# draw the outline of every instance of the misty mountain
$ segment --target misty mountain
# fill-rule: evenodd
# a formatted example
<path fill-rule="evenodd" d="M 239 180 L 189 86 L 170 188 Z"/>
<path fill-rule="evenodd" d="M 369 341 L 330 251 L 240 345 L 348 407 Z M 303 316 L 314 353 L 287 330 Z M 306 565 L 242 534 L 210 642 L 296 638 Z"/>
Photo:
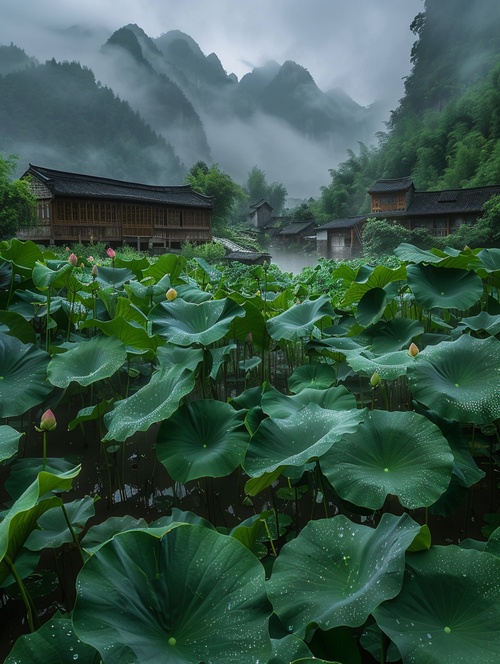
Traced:
<path fill-rule="evenodd" d="M 0 77 L 0 143 L 3 154 L 18 154 L 20 172 L 24 171 L 29 163 L 41 163 L 64 170 L 89 173 L 116 178 L 159 183 L 181 183 L 184 172 L 179 160 L 171 146 L 160 136 L 124 101 L 118 99 L 112 91 L 96 82 L 93 72 L 77 63 L 58 63 L 54 60 L 35 66 L 27 57 L 22 68 Z M 7 48 L 12 50 L 19 63 L 23 62 L 13 46 Z M 3 48 L 0 52 L 0 69 L 3 65 Z M 7 60 L 12 60 L 11 53 L 7 53 Z"/>
<path fill-rule="evenodd" d="M 4 46 L 0 45 L 0 75 L 5 75 L 13 72 L 22 70 L 30 66 L 39 64 L 36 59 L 27 55 L 24 51 L 13 44 L 9 46 Z"/>

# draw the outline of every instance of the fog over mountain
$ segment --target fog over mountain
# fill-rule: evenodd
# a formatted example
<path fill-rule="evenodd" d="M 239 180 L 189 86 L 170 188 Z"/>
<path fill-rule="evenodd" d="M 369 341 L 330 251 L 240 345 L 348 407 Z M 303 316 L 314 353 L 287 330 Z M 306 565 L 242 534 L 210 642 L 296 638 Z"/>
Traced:
<path fill-rule="evenodd" d="M 403 77 L 410 72 L 410 48 L 414 40 L 408 25 L 423 7 L 422 0 L 382 0 L 375 9 L 371 0 L 356 0 L 348 5 L 336 0 L 305 3 L 294 0 L 257 1 L 250 6 L 230 0 L 180 2 L 149 0 L 139 3 L 123 1 L 117 13 L 109 0 L 86 3 L 85 8 L 73 1 L 56 0 L 42 10 L 37 2 L 24 1 L 22 23 L 19 8 L 12 3 L 2 9 L 3 19 L 0 28 L 0 44 L 14 44 L 42 63 L 47 59 L 76 61 L 91 69 L 99 83 L 111 89 L 172 146 L 186 171 L 198 159 L 217 164 L 241 184 L 254 164 L 265 170 L 268 180 L 282 182 L 292 197 L 317 196 L 320 187 L 328 181 L 328 170 L 346 158 L 346 148 L 356 149 L 358 141 L 371 143 L 403 93 Z M 50 167 L 57 167 L 57 154 L 51 156 Z"/>

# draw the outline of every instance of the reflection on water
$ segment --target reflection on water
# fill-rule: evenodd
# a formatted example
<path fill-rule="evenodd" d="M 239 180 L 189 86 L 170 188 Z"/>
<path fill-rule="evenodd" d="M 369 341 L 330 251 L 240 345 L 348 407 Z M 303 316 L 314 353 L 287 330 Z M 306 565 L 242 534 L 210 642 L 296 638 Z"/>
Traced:
<path fill-rule="evenodd" d="M 305 266 L 315 266 L 318 261 L 318 257 L 315 251 L 304 252 L 299 249 L 295 250 L 278 245 L 273 245 L 269 247 L 269 251 L 272 257 L 272 263 L 276 264 L 283 272 L 291 272 L 295 275 L 298 275 Z"/>

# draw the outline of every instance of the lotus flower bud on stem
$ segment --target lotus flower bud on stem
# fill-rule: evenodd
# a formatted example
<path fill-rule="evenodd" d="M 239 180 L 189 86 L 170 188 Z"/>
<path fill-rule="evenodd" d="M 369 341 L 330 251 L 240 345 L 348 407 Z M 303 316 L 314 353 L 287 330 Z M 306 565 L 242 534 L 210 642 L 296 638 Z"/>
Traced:
<path fill-rule="evenodd" d="M 413 357 L 417 357 L 415 356 L 420 352 L 418 347 L 415 343 L 411 343 L 408 350 L 409 355 Z"/>
<path fill-rule="evenodd" d="M 112 259 L 114 259 L 116 255 L 115 251 L 110 247 L 109 247 L 106 252 L 108 257 Z"/>
<path fill-rule="evenodd" d="M 39 431 L 51 431 L 55 430 L 57 426 L 57 422 L 55 417 L 52 411 L 49 409 L 42 414 L 40 423 L 39 427 L 34 427 Z"/>
<path fill-rule="evenodd" d="M 68 263 L 73 266 L 76 266 L 78 262 L 78 260 L 77 256 L 73 253 L 71 253 L 68 258 Z"/>
<path fill-rule="evenodd" d="M 171 288 L 166 292 L 166 299 L 169 301 L 173 301 L 177 296 L 177 292 L 175 289 Z"/>
<path fill-rule="evenodd" d="M 374 372 L 370 379 L 370 386 L 374 388 L 380 385 L 381 381 L 380 374 L 379 376 L 378 372 Z"/>
<path fill-rule="evenodd" d="M 91 274 L 94 280 L 95 280 L 98 275 L 98 269 L 97 265 L 94 264 L 91 271 Z"/>

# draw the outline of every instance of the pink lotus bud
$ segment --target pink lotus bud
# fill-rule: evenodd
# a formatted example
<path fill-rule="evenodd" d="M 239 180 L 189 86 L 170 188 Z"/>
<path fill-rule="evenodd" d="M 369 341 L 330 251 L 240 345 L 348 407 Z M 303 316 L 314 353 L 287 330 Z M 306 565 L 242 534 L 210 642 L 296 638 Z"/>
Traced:
<path fill-rule="evenodd" d="M 57 423 L 56 419 L 52 411 L 48 408 L 43 414 L 41 418 L 40 425 L 38 429 L 40 431 L 51 431 L 56 429 Z"/>
<path fill-rule="evenodd" d="M 171 288 L 166 292 L 166 299 L 169 301 L 173 301 L 177 296 L 177 292 L 175 289 Z"/>
<path fill-rule="evenodd" d="M 370 379 L 370 385 L 374 388 L 378 386 L 381 382 L 381 380 L 380 375 L 376 372 L 374 372 Z"/>
<path fill-rule="evenodd" d="M 89 256 L 88 259 L 89 262 L 93 262 L 94 260 L 95 259 L 91 256 Z"/>
<path fill-rule="evenodd" d="M 91 272 L 92 277 L 95 279 L 98 275 L 98 269 L 97 265 L 93 265 Z"/>
<path fill-rule="evenodd" d="M 415 356 L 420 352 L 419 349 L 415 343 L 411 343 L 408 350 L 409 355 L 413 357 L 417 357 Z"/>
<path fill-rule="evenodd" d="M 109 247 L 106 252 L 108 257 L 112 259 L 114 259 L 116 255 L 114 250 L 110 247 Z"/>
<path fill-rule="evenodd" d="M 73 253 L 72 252 L 68 258 L 68 263 L 73 266 L 76 266 L 78 261 L 77 256 Z"/>

